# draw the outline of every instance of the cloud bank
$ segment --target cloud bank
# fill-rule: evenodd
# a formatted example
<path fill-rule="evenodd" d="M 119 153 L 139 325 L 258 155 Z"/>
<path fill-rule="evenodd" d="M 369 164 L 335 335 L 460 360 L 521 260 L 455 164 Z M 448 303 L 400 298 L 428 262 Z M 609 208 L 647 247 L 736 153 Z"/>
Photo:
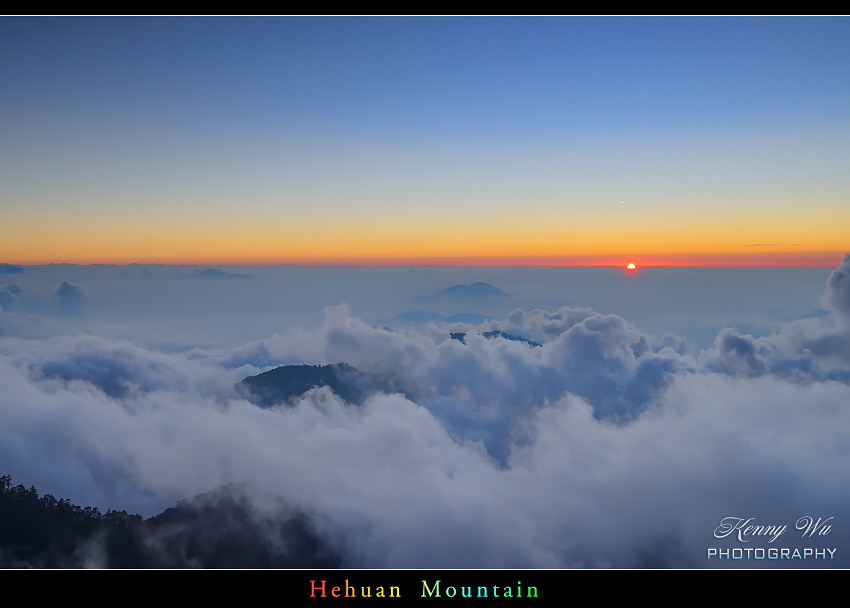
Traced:
<path fill-rule="evenodd" d="M 850 471 L 850 340 L 846 329 L 849 255 L 829 278 L 824 298 L 832 317 L 797 321 L 768 336 L 755 337 L 730 327 L 720 331 L 712 347 L 695 354 L 681 338 L 650 335 L 621 317 L 579 307 L 511 312 L 506 318 L 468 327 L 463 344 L 437 324 L 405 332 L 373 327 L 354 316 L 345 305 L 328 308 L 320 329 L 297 329 L 237 348 L 164 353 L 123 340 L 85 334 L 30 340 L 8 337 L 0 340 L 3 424 L 0 428 L 0 461 L 14 464 L 14 477 L 75 502 L 153 514 L 183 498 L 238 483 L 257 521 L 273 521 L 281 500 L 311 517 L 317 532 L 347 567 L 690 567 L 847 566 Z M 290 404 L 260 409 L 233 388 L 244 377 L 284 364 L 345 362 L 376 379 L 376 389 L 359 405 L 348 404 L 326 387 L 312 389 Z M 761 525 L 788 524 L 782 547 L 838 547 L 832 562 L 720 562 L 706 558 L 709 547 L 769 547 L 762 538 L 748 544 L 712 536 L 725 517 L 752 518 Z M 793 524 L 804 516 L 835 518 L 830 535 L 804 539 Z M 495 330 L 536 341 L 543 346 L 481 335 Z"/>

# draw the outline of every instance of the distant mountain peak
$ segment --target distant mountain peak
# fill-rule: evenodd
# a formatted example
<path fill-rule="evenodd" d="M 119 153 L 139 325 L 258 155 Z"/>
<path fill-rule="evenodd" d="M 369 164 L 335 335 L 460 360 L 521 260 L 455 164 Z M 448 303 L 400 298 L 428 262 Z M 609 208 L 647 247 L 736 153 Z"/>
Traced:
<path fill-rule="evenodd" d="M 260 374 L 247 377 L 237 385 L 237 390 L 246 395 L 254 395 L 258 400 L 260 406 L 267 407 L 281 403 L 285 403 L 313 388 L 326 386 L 349 403 L 357 403 L 364 397 L 362 387 L 368 378 L 346 362 L 326 365 L 284 365 Z"/>
<path fill-rule="evenodd" d="M 447 288 L 435 294 L 428 295 L 418 298 L 413 301 L 420 301 L 438 299 L 450 299 L 458 301 L 483 300 L 491 297 L 506 298 L 511 296 L 498 288 L 483 282 L 477 282 L 469 285 L 458 284 Z"/>
<path fill-rule="evenodd" d="M 0 274 L 22 274 L 26 271 L 23 268 L 16 266 L 11 265 L 7 263 L 0 263 Z"/>

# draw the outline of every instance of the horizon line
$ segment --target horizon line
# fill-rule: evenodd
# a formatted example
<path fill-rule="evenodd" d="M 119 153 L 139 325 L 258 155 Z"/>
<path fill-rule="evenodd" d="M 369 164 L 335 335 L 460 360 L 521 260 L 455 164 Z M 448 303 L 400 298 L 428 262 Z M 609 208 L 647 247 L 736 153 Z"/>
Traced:
<path fill-rule="evenodd" d="M 29 260 L 3 262 L 12 265 L 31 266 L 54 265 L 120 265 L 263 266 L 290 265 L 295 266 L 572 266 L 595 267 L 624 267 L 631 262 L 640 267 L 835 267 L 842 261 L 845 251 L 828 251 L 794 252 L 702 253 L 660 254 L 614 254 L 491 256 L 400 256 L 374 257 L 332 257 L 226 258 L 153 257 L 96 259 L 71 259 L 63 261 Z"/>

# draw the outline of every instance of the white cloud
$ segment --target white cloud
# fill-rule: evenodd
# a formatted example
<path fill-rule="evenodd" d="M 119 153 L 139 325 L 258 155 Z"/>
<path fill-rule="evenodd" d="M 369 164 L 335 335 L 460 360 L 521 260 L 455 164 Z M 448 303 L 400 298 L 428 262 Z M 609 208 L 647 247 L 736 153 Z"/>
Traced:
<path fill-rule="evenodd" d="M 82 334 L 41 340 L 0 339 L 0 409 L 0 457 L 15 479 L 79 503 L 153 514 L 179 499 L 234 482 L 257 488 L 257 510 L 263 512 L 265 494 L 277 495 L 313 516 L 324 534 L 343 550 L 347 565 L 382 567 L 708 566 L 704 556 L 720 518 L 737 515 L 790 525 L 803 514 L 837 518 L 830 546 L 843 547 L 850 535 L 839 523 L 848 517 L 850 398 L 847 332 L 814 320 L 798 321 L 769 336 L 755 337 L 729 328 L 720 332 L 713 347 L 695 359 L 679 339 L 653 337 L 619 316 L 566 307 L 554 312 L 516 310 L 507 319 L 471 328 L 463 345 L 435 326 L 403 332 L 371 327 L 342 306 L 328 309 L 322 328 L 299 329 L 236 349 L 200 349 L 168 355 L 126 341 Z M 327 388 L 311 390 L 292 407 L 261 409 L 239 397 L 232 387 L 246 375 L 279 363 L 331 363 L 343 361 L 373 376 L 381 387 L 358 408 L 344 403 Z M 492 327 L 543 341 L 543 347 L 479 335 Z"/>

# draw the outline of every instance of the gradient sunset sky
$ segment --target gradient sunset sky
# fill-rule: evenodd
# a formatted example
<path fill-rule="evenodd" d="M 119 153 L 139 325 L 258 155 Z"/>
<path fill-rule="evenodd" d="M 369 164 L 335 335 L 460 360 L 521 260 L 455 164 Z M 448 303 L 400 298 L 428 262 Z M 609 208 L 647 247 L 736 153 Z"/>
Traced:
<path fill-rule="evenodd" d="M 291 263 L 377 263 L 600 264 L 835 265 L 850 248 L 850 18 L 26 18 L 0 17 L 0 262 L 27 264 L 54 262 Z"/>

